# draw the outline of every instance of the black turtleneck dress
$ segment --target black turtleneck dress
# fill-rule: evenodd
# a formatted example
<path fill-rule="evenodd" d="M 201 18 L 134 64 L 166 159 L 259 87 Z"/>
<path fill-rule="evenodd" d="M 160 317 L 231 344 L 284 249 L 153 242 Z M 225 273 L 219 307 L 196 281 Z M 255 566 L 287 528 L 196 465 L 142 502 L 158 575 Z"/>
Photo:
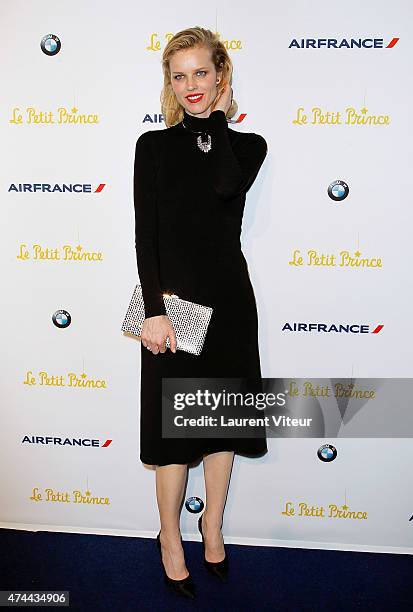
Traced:
<path fill-rule="evenodd" d="M 146 464 L 161 465 L 190 463 L 209 453 L 227 450 L 246 455 L 263 454 L 267 449 L 265 431 L 262 438 L 202 439 L 182 439 L 162 438 L 162 378 L 247 377 L 261 379 L 256 301 L 247 266 L 241 247 L 240 238 L 246 193 L 254 181 L 267 154 L 267 144 L 263 136 L 253 133 L 240 133 L 230 128 L 223 110 L 215 110 L 206 119 L 184 113 L 184 124 L 193 131 L 204 131 L 212 136 L 212 149 L 206 154 L 198 148 L 195 134 L 180 123 L 162 130 L 147 131 L 139 137 L 136 144 L 134 170 L 135 242 L 138 271 L 147 318 L 166 313 L 162 293 L 175 293 L 182 299 L 212 307 L 213 311 L 201 354 L 197 356 L 180 350 L 154 354 L 141 344 L 141 375 L 140 460 Z"/>

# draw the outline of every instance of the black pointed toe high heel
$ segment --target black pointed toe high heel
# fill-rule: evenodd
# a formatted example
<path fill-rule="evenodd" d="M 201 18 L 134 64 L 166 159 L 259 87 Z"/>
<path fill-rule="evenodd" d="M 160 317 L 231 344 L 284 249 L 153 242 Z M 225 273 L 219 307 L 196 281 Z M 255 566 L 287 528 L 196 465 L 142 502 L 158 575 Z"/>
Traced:
<path fill-rule="evenodd" d="M 195 598 L 195 586 L 190 575 L 185 578 L 180 580 L 176 580 L 172 579 L 167 575 L 162 559 L 162 552 L 160 538 L 160 532 L 159 532 L 156 539 L 160 555 L 161 564 L 163 571 L 165 582 L 170 588 L 180 595 L 193 599 Z"/>
<path fill-rule="evenodd" d="M 222 582 L 226 582 L 228 575 L 228 557 L 227 553 L 222 561 L 218 562 L 210 562 L 206 560 L 205 555 L 205 545 L 204 538 L 202 530 L 202 514 L 198 521 L 198 528 L 202 538 L 204 562 L 205 567 L 207 568 L 209 572 L 219 578 Z"/>

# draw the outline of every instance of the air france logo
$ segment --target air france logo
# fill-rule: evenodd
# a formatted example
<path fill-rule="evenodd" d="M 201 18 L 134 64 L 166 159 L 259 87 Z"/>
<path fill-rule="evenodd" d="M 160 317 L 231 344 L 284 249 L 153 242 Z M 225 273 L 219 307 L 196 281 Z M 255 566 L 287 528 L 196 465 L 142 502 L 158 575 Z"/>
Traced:
<path fill-rule="evenodd" d="M 163 114 L 159 113 L 152 114 L 148 113 L 143 117 L 143 123 L 160 124 L 164 123 L 164 118 Z M 247 115 L 247 113 L 240 113 L 236 120 L 235 118 L 227 119 L 228 124 L 237 124 L 242 123 Z"/>
<path fill-rule="evenodd" d="M 39 192 L 44 193 L 101 193 L 107 184 L 101 183 L 94 189 L 91 184 L 77 183 L 63 183 L 59 184 L 39 183 L 19 183 L 15 184 L 11 183 L 8 188 L 8 192 L 23 193 L 35 193 Z"/>
<path fill-rule="evenodd" d="M 186 500 L 185 505 L 186 509 L 191 513 L 198 513 L 202 511 L 204 507 L 204 503 L 202 499 L 198 497 L 194 496 L 195 497 L 191 497 Z"/>
<path fill-rule="evenodd" d="M 103 443 L 98 439 L 80 438 L 68 438 L 49 436 L 23 435 L 22 443 L 47 445 L 60 446 L 82 447 L 105 448 L 109 447 L 113 440 L 111 439 L 106 439 Z"/>
<path fill-rule="evenodd" d="M 400 37 L 393 37 L 386 45 L 383 38 L 352 38 L 348 39 L 344 38 L 340 40 L 333 38 L 314 38 L 292 39 L 288 48 L 305 49 L 318 49 L 322 48 L 333 49 L 339 49 L 343 48 L 350 49 L 366 49 L 393 48 L 398 42 Z"/>
<path fill-rule="evenodd" d="M 334 180 L 328 187 L 327 191 L 330 198 L 335 201 L 342 201 L 347 197 L 349 193 L 349 189 L 348 184 L 341 180 Z"/>
<path fill-rule="evenodd" d="M 282 326 L 282 331 L 299 332 L 305 332 L 309 333 L 313 332 L 320 333 L 342 333 L 365 334 L 369 333 L 376 334 L 380 333 L 385 325 L 381 324 L 377 324 L 371 331 L 369 324 L 335 324 L 313 323 L 300 323 L 296 322 L 292 323 L 287 322 Z"/>
<path fill-rule="evenodd" d="M 45 54 L 49 56 L 53 56 L 60 52 L 61 46 L 61 41 L 57 36 L 52 34 L 48 34 L 42 38 L 40 45 L 42 50 Z"/>
<path fill-rule="evenodd" d="M 245 118 L 247 115 L 246 113 L 240 113 L 240 115 L 235 119 L 231 119 L 227 120 L 228 122 L 229 123 L 234 124 L 238 124 L 242 122 Z"/>
<path fill-rule="evenodd" d="M 330 462 L 334 460 L 337 456 L 337 451 L 335 447 L 329 444 L 325 444 L 320 447 L 317 452 L 318 457 L 321 461 L 326 462 Z"/>
<path fill-rule="evenodd" d="M 70 313 L 64 310 L 57 310 L 52 316 L 52 320 L 55 326 L 62 329 L 67 327 L 70 325 L 71 321 L 71 317 Z"/>

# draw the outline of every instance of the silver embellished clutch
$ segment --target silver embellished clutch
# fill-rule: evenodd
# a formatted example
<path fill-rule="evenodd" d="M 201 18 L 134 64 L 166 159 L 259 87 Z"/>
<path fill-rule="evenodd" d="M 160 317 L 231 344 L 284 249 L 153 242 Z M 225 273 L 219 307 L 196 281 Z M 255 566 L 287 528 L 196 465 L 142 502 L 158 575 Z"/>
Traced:
<path fill-rule="evenodd" d="M 177 349 L 181 350 L 197 355 L 201 354 L 213 309 L 209 307 L 181 299 L 175 294 L 163 294 L 164 301 L 167 315 L 171 322 L 176 334 L 177 344 Z M 127 332 L 139 337 L 141 334 L 143 323 L 145 319 L 145 311 L 141 285 L 137 284 L 135 288 L 122 325 L 122 331 Z M 169 336 L 166 340 L 166 346 L 170 348 Z"/>

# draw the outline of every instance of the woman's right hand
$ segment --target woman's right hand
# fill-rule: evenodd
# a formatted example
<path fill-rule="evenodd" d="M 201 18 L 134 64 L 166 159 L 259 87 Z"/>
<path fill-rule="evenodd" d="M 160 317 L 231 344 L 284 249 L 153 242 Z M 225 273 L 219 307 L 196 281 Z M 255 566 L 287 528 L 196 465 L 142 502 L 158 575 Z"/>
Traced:
<path fill-rule="evenodd" d="M 153 354 L 164 353 L 166 352 L 166 338 L 169 337 L 170 345 L 170 350 L 175 353 L 177 344 L 175 331 L 167 315 L 161 315 L 150 317 L 145 319 L 142 327 L 141 336 L 141 340 L 144 347 L 149 347 Z"/>

